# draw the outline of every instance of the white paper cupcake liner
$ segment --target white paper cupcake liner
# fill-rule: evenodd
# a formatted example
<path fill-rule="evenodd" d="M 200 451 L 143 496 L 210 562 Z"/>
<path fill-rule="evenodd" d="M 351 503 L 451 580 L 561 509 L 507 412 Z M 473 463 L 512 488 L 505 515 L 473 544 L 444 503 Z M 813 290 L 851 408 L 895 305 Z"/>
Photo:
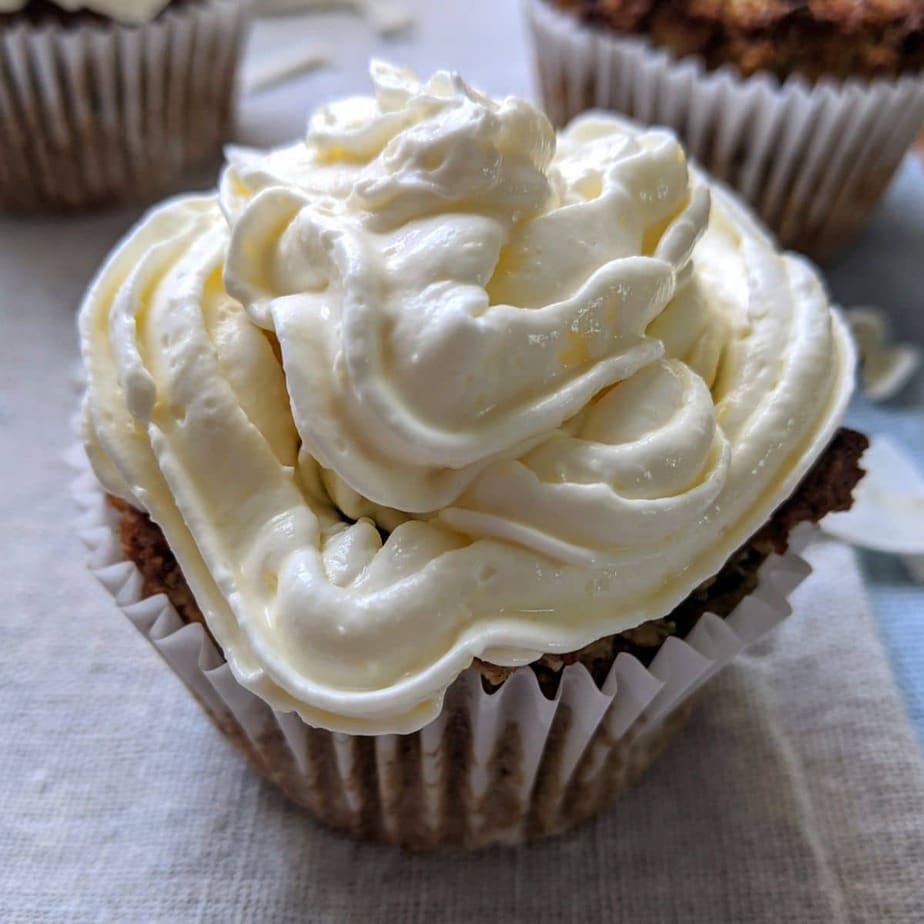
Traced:
<path fill-rule="evenodd" d="M 757 588 L 725 619 L 706 613 L 684 640 L 668 637 L 647 669 L 632 655 L 620 652 L 600 689 L 582 664 L 565 666 L 555 699 L 545 697 L 532 670 L 518 669 L 492 693 L 487 693 L 477 670 L 467 669 L 449 689 L 441 715 L 418 733 L 407 735 L 353 736 L 312 728 L 293 714 L 278 713 L 236 682 L 223 658 L 200 624 L 184 624 L 164 595 L 144 597 L 142 574 L 122 553 L 116 530 L 119 515 L 107 502 L 79 447 L 69 457 L 78 474 L 72 490 L 81 512 L 81 535 L 89 551 L 90 567 L 124 613 L 173 668 L 221 730 L 233 740 L 259 771 L 327 824 L 361 837 L 418 849 L 512 844 L 556 833 L 592 815 L 634 781 L 686 717 L 695 691 L 748 645 L 759 639 L 791 613 L 786 597 L 811 571 L 807 563 L 794 552 L 768 558 L 760 569 Z M 809 531 L 797 531 L 793 542 L 801 547 Z"/>
<path fill-rule="evenodd" d="M 21 211 L 66 210 L 153 199 L 189 168 L 217 155 L 227 133 L 232 113 L 237 66 L 249 16 L 249 0 L 199 0 L 169 8 L 154 21 L 134 28 L 107 21 L 70 26 L 55 22 L 0 27 L 0 208 Z"/>
<path fill-rule="evenodd" d="M 621 36 L 603 27 L 588 26 L 544 0 L 524 0 L 532 33 L 542 101 L 552 121 L 560 126 L 585 109 L 602 108 L 619 111 L 639 121 L 673 128 L 697 162 L 742 193 L 784 245 L 823 259 L 845 243 L 869 215 L 924 122 L 924 74 L 890 79 L 821 80 L 813 86 L 797 75 L 781 83 L 769 73 L 743 78 L 730 66 L 708 72 L 696 56 L 679 59 L 636 36 Z"/>

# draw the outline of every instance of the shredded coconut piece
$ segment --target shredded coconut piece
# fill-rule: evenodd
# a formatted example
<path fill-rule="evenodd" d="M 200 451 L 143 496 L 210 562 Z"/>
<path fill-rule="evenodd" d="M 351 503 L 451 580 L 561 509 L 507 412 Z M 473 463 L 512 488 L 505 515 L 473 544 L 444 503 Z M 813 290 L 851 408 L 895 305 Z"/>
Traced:
<path fill-rule="evenodd" d="M 847 310 L 845 314 L 858 350 L 860 361 L 860 375 L 864 393 L 873 401 L 884 401 L 898 394 L 916 372 L 921 362 L 921 350 L 910 343 L 890 343 L 888 322 L 883 310 L 863 305 Z"/>
<path fill-rule="evenodd" d="M 375 31 L 381 35 L 391 35 L 404 30 L 413 24 L 413 16 L 401 0 L 258 0 L 258 12 L 265 15 L 274 15 L 294 13 L 317 12 L 324 10 L 345 9 L 353 11 L 367 20 Z"/>
<path fill-rule="evenodd" d="M 327 46 L 316 45 L 305 48 L 295 48 L 292 53 L 278 57 L 263 58 L 256 61 L 245 70 L 243 77 L 243 88 L 245 93 L 256 93 L 288 81 L 304 74 L 330 65 L 333 57 L 332 50 Z"/>

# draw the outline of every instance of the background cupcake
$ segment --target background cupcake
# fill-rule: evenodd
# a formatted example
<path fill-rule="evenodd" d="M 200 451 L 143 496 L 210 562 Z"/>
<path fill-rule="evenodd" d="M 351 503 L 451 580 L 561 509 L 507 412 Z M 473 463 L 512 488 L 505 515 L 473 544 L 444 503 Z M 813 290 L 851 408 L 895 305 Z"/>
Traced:
<path fill-rule="evenodd" d="M 189 168 L 216 156 L 229 128 L 238 60 L 249 14 L 248 0 L 59 0 L 0 0 L 0 208 L 21 211 L 77 209 L 153 199 Z"/>
<path fill-rule="evenodd" d="M 527 0 L 543 101 L 554 122 L 563 124 L 581 110 L 592 107 L 613 108 L 644 122 L 669 125 L 678 132 L 692 156 L 747 197 L 784 246 L 824 259 L 842 246 L 867 218 L 924 121 L 924 9 L 914 0 L 887 4 L 798 2 L 722 3 L 598 0 Z"/>

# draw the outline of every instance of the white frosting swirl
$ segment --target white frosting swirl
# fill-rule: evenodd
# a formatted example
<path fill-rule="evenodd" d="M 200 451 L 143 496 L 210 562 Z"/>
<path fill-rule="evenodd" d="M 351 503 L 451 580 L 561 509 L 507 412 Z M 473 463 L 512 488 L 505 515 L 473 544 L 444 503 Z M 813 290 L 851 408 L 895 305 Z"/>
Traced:
<path fill-rule="evenodd" d="M 51 0 L 55 5 L 68 12 L 86 11 L 96 13 L 127 24 L 139 24 L 153 20 L 169 4 L 170 0 Z M 0 0 L 0 13 L 14 13 L 24 8 L 29 0 Z"/>
<path fill-rule="evenodd" d="M 720 188 L 710 192 L 702 177 L 692 178 L 674 137 L 601 115 L 585 116 L 556 138 L 544 116 L 523 100 L 491 101 L 444 72 L 421 84 L 409 72 L 374 65 L 375 97 L 333 104 L 313 116 L 306 142 L 268 153 L 232 152 L 219 197 L 179 198 L 151 214 L 114 254 L 87 296 L 80 323 L 88 373 L 87 444 L 98 473 L 108 488 L 148 512 L 162 527 L 238 680 L 278 708 L 297 710 L 308 722 L 350 732 L 411 731 L 437 713 L 445 689 L 474 656 L 511 664 L 574 648 L 666 614 L 746 541 L 790 493 L 834 432 L 851 388 L 853 359 L 848 340 L 809 264 L 778 252 L 741 206 Z"/>

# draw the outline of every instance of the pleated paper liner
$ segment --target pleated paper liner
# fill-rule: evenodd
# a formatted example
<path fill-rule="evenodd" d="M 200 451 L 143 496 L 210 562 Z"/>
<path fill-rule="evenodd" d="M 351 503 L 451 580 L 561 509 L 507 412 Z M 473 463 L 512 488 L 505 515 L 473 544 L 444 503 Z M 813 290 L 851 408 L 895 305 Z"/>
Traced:
<path fill-rule="evenodd" d="M 621 36 L 603 27 L 587 26 L 543 0 L 525 0 L 543 103 L 552 121 L 560 126 L 584 110 L 598 108 L 616 110 L 644 123 L 666 125 L 674 130 L 694 159 L 745 197 L 786 248 L 802 251 L 817 259 L 827 258 L 844 245 L 867 219 L 924 122 L 924 74 L 893 79 L 822 80 L 812 85 L 796 75 L 781 83 L 769 74 L 742 78 L 731 66 L 708 72 L 697 57 L 676 58 L 636 36 Z"/>
<path fill-rule="evenodd" d="M 760 569 L 758 587 L 725 619 L 706 612 L 685 639 L 668 637 L 647 669 L 632 655 L 620 652 L 600 689 L 582 664 L 565 666 L 555 698 L 545 697 L 531 669 L 518 669 L 493 692 L 487 692 L 476 669 L 467 669 L 449 689 L 441 715 L 421 731 L 407 735 L 353 736 L 310 727 L 293 714 L 279 713 L 237 683 L 224 659 L 200 624 L 184 624 L 164 595 L 145 597 L 138 568 L 123 556 L 116 531 L 118 516 L 90 471 L 80 447 L 69 457 L 78 472 L 73 491 L 81 512 L 81 534 L 90 552 L 90 567 L 124 613 L 180 677 L 218 727 L 238 746 L 257 770 L 328 825 L 360 838 L 420 849 L 514 844 L 557 833 L 595 814 L 636 780 L 688 715 L 696 690 L 747 646 L 762 637 L 790 613 L 787 597 L 811 570 L 795 552 L 768 558 Z M 803 543 L 810 531 L 800 529 L 792 539 Z"/>
<path fill-rule="evenodd" d="M 73 210 L 155 199 L 188 169 L 217 156 L 231 122 L 238 62 L 250 15 L 250 0 L 197 0 L 168 8 L 156 20 L 133 28 L 112 22 L 67 26 L 53 22 L 37 25 L 26 22 L 0 30 L 0 209 L 29 212 Z"/>

